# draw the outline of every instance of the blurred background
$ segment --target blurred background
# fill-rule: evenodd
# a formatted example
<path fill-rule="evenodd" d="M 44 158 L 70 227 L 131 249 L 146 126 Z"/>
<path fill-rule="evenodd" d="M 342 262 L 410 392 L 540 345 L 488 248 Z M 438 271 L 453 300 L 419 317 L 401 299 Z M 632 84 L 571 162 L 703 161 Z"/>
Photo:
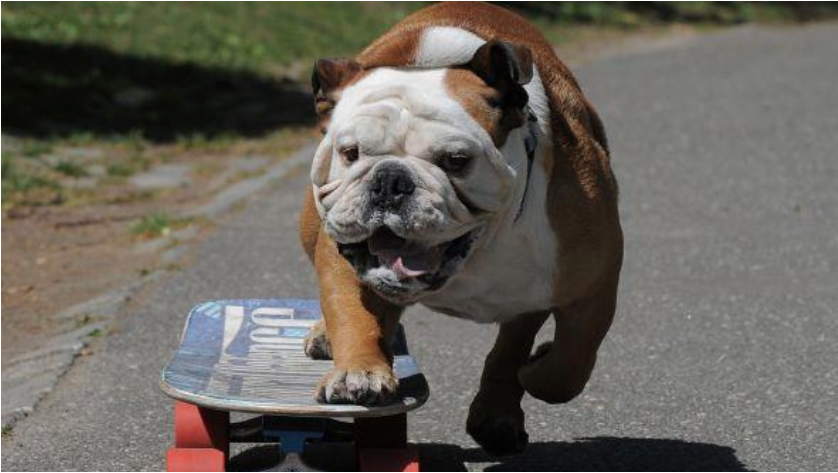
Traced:
<path fill-rule="evenodd" d="M 220 213 L 240 209 L 246 196 L 272 183 L 268 179 L 289 156 L 318 138 L 309 84 L 310 66 L 317 57 L 351 56 L 407 14 L 426 6 L 424 2 L 355 3 L 141 2 L 2 2 L 2 332 L 4 440 L 12 422 L 33 405 L 31 397 L 7 408 L 7 369 L 70 333 L 68 353 L 76 357 L 81 345 L 107 334 L 116 304 L 131 298 L 125 290 L 161 274 L 183 271 L 190 263 L 182 248 L 215 232 Z M 838 18 L 838 5 L 832 3 L 762 2 L 497 2 L 531 19 L 555 45 L 560 57 L 575 67 L 603 58 L 736 28 L 764 27 L 783 29 Z M 36 369 L 63 372 L 68 361 Z"/>

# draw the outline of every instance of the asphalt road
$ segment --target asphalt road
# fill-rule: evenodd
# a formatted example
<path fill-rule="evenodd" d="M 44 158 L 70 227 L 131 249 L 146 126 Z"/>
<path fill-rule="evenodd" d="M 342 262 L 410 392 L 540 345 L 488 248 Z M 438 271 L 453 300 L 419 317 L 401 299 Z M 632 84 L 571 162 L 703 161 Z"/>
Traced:
<path fill-rule="evenodd" d="M 467 408 L 496 328 L 452 319 L 420 309 L 411 311 L 405 321 L 411 348 L 429 377 L 432 393 L 430 403 L 411 416 L 410 438 L 420 443 L 427 469 L 514 470 L 838 470 L 838 316 L 838 60 L 838 24 L 771 30 L 745 28 L 708 36 L 664 49 L 638 53 L 590 64 L 577 71 L 580 82 L 604 118 L 612 143 L 614 165 L 621 184 L 626 253 L 617 320 L 603 346 L 597 369 L 584 394 L 569 404 L 553 407 L 526 399 L 531 444 L 526 454 L 496 462 L 485 456 L 464 432 Z M 3 438 L 2 470 L 160 470 L 170 437 L 170 402 L 157 389 L 158 374 L 176 343 L 188 307 L 204 299 L 315 295 L 314 280 L 296 240 L 296 216 L 307 173 L 302 169 L 256 198 L 195 251 L 193 265 L 157 284 L 122 321 L 120 328 L 77 364 L 38 410 Z"/>

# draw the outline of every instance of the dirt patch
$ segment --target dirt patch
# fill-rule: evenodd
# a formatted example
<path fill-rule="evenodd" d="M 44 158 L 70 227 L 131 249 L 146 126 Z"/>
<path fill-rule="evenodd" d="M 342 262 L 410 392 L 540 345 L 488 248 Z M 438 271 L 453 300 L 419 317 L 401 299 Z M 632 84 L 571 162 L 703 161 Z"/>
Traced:
<path fill-rule="evenodd" d="M 4 363 L 15 355 L 38 348 L 53 331 L 51 316 L 70 306 L 80 303 L 102 292 L 114 289 L 135 279 L 142 268 L 154 267 L 156 255 L 132 251 L 133 238 L 126 230 L 127 222 L 137 218 L 144 210 L 142 205 L 117 206 L 112 205 L 68 209 L 49 207 L 40 207 L 11 213 L 13 218 L 3 217 L 2 305 L 3 319 L 2 351 Z"/>
<path fill-rule="evenodd" d="M 28 150 L 33 145 L 4 137 L 4 190 L 2 224 L 2 353 L 4 366 L 16 356 L 40 348 L 52 336 L 91 322 L 82 316 L 79 320 L 57 321 L 52 317 L 68 308 L 129 284 L 159 269 L 178 270 L 178 264 L 166 251 L 178 244 L 178 235 L 202 236 L 211 230 L 211 225 L 193 212 L 219 192 L 240 181 L 260 175 L 312 137 L 311 131 L 307 129 L 281 133 L 267 139 L 191 144 L 154 145 L 144 144 L 140 153 L 136 145 L 89 143 L 83 146 L 56 144 L 41 148 L 38 154 Z M 8 185 L 6 173 L 9 158 L 13 161 L 20 179 L 42 179 L 51 183 L 47 186 Z M 74 163 L 57 171 L 55 163 Z M 107 173 L 109 167 L 119 171 Z"/>

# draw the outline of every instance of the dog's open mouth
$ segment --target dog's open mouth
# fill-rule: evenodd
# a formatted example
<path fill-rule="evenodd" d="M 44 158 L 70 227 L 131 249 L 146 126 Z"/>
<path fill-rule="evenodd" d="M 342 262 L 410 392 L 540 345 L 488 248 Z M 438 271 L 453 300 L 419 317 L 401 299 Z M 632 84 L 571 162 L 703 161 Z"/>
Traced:
<path fill-rule="evenodd" d="M 379 229 L 367 240 L 369 252 L 376 257 L 381 265 L 392 269 L 399 279 L 413 278 L 435 273 L 439 270 L 446 244 L 429 247 L 399 237 L 388 229 Z"/>
<path fill-rule="evenodd" d="M 426 284 L 432 289 L 439 287 L 456 269 L 456 263 L 466 256 L 473 240 L 474 231 L 465 234 L 453 240 L 432 246 L 400 237 L 387 228 L 383 227 L 374 232 L 368 239 L 357 243 L 347 244 L 338 244 L 338 249 L 343 256 L 348 259 L 360 274 L 372 268 L 389 268 L 399 281 L 417 280 Z"/>

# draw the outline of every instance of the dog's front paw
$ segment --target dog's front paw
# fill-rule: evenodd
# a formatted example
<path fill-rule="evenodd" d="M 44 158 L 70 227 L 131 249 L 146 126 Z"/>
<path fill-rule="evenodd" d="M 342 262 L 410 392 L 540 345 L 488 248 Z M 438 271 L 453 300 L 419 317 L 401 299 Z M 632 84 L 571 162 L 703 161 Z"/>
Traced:
<path fill-rule="evenodd" d="M 321 380 L 317 389 L 316 396 L 317 401 L 322 403 L 370 405 L 384 404 L 395 396 L 398 385 L 398 381 L 390 365 L 385 361 L 361 361 L 348 362 L 342 367 L 336 367 L 329 371 Z"/>
<path fill-rule="evenodd" d="M 510 401 L 500 397 L 494 397 L 490 394 L 479 393 L 470 406 L 466 429 L 470 436 L 489 454 L 495 456 L 506 456 L 523 452 L 528 443 L 529 438 L 524 426 L 524 414 L 518 401 Z"/>
<path fill-rule="evenodd" d="M 332 359 L 331 348 L 326 330 L 325 322 L 321 319 L 314 325 L 304 340 L 304 352 L 309 358 L 317 360 L 328 360 Z"/>

